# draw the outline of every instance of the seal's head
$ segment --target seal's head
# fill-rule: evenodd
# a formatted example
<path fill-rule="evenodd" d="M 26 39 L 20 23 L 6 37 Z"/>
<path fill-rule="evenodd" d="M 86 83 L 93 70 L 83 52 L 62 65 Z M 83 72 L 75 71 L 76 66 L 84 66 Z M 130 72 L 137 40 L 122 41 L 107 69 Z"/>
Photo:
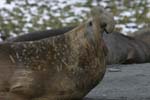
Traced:
<path fill-rule="evenodd" d="M 97 12 L 94 11 L 98 10 L 99 12 L 99 18 L 102 19 L 101 22 L 101 27 L 105 29 L 104 30 L 108 33 L 111 33 L 113 30 L 115 26 L 115 23 L 112 13 L 111 13 L 107 11 L 101 6 L 97 7 L 92 8 L 95 10 L 92 10 L 93 14 Z"/>
<path fill-rule="evenodd" d="M 94 40 L 95 41 L 96 39 L 96 42 L 99 41 L 98 43 L 100 43 L 102 44 L 97 46 L 101 46 L 104 50 L 105 55 L 107 54 L 108 50 L 105 43 L 103 39 L 103 34 L 106 33 L 111 33 L 113 31 L 115 24 L 115 22 L 111 13 L 107 12 L 103 7 L 93 7 L 92 11 L 91 9 L 91 14 L 92 16 L 87 23 L 88 23 L 87 26 L 87 32 L 89 40 L 91 40 L 92 43 L 95 44 Z M 94 35 L 93 33 L 94 31 Z"/>

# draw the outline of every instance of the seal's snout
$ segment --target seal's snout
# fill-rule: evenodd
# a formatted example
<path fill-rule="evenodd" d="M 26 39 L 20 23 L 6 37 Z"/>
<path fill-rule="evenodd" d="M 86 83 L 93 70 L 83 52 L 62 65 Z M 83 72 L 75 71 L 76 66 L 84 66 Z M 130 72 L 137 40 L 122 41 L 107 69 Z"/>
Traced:
<path fill-rule="evenodd" d="M 107 34 L 111 33 L 107 30 L 107 24 L 105 23 L 101 23 L 100 28 L 104 29 L 104 32 Z"/>
<path fill-rule="evenodd" d="M 100 28 L 101 26 L 102 30 L 103 28 L 106 33 L 111 33 L 113 30 L 115 25 L 115 21 L 112 14 L 104 9 L 102 6 L 98 6 L 100 7 L 94 7 L 93 10 L 94 8 L 93 12 L 93 16 L 97 14 L 98 13 L 99 13 L 98 16 L 101 21 Z"/>
<path fill-rule="evenodd" d="M 101 28 L 106 28 L 107 24 L 105 23 L 101 23 L 100 27 L 101 25 Z"/>
<path fill-rule="evenodd" d="M 92 21 L 90 21 L 89 24 L 89 26 L 92 26 Z"/>

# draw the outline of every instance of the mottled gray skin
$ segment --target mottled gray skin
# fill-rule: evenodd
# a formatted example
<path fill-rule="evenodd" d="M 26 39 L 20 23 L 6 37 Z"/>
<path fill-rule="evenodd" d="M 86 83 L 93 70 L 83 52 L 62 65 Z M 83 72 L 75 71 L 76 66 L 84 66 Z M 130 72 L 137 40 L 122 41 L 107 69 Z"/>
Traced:
<path fill-rule="evenodd" d="M 140 44 L 138 48 L 139 50 L 139 52 L 142 48 L 144 50 L 142 51 L 141 52 L 145 51 L 144 52 L 145 56 L 146 54 L 147 59 L 146 62 L 150 62 L 150 31 L 149 27 L 144 28 L 138 30 L 140 31 L 133 32 L 135 33 L 128 35 L 134 38 L 139 42 L 142 41 L 142 44 Z M 142 45 L 143 43 L 145 45 Z M 143 58 L 144 57 L 145 57 L 144 55 Z"/>
<path fill-rule="evenodd" d="M 121 34 L 117 32 L 113 32 L 112 34 L 104 34 L 104 40 L 106 45 L 107 45 L 109 53 L 108 52 L 107 60 L 107 64 L 112 64 L 129 63 L 142 63 L 149 62 L 150 60 L 150 55 L 149 51 L 150 45 L 149 39 L 150 41 L 150 34 L 149 36 L 150 31 L 148 28 L 147 29 L 143 29 L 139 31 L 134 33 L 133 36 L 134 38 L 127 36 Z M 16 37 L 17 38 L 10 39 L 5 42 L 9 42 L 8 41 L 14 42 L 29 41 L 33 41 L 42 39 L 57 35 L 63 34 L 67 32 L 73 28 L 74 27 L 66 27 L 64 28 L 56 29 L 43 31 L 39 32 L 35 32 L 31 33 Z M 102 9 L 98 12 L 102 13 L 101 15 L 101 19 L 105 19 L 101 22 L 104 24 L 109 23 L 109 25 L 107 25 L 106 30 L 108 30 L 108 32 L 111 32 L 114 26 L 113 17 L 106 12 Z M 90 28 L 89 31 L 91 30 Z M 137 39 L 134 39 L 135 38 Z"/>
<path fill-rule="evenodd" d="M 67 100 L 80 99 L 82 98 L 101 81 L 104 75 L 106 69 L 104 47 L 103 41 L 100 33 L 103 33 L 104 29 L 100 26 L 102 25 L 101 20 L 103 20 L 99 18 L 100 14 L 98 13 L 96 8 L 92 14 L 93 16 L 91 20 L 84 24 L 80 25 L 74 29 L 62 35 L 59 35 L 54 37 L 50 37 L 42 40 L 36 41 L 25 42 L 1 43 L 0 46 L 0 89 L 1 93 L 5 93 L 9 95 L 0 95 L 3 100 L 13 100 L 11 99 L 18 100 L 16 99 L 23 100 Z"/>
<path fill-rule="evenodd" d="M 134 63 L 144 63 L 149 61 L 150 59 L 150 55 L 149 51 L 150 49 L 147 44 L 146 44 L 142 41 L 134 38 L 132 37 L 126 36 L 122 34 L 117 32 L 114 32 L 110 34 L 104 34 L 104 40 L 106 44 L 108 49 L 107 60 L 107 64 L 114 64 L 127 63 L 125 64 Z"/>
<path fill-rule="evenodd" d="M 116 32 L 114 32 L 110 34 L 104 34 L 104 35 L 103 37 L 108 49 L 107 59 L 107 63 L 108 65 L 111 64 L 120 64 L 125 62 L 128 58 L 128 54 L 130 51 L 129 39 L 125 36 L 120 33 Z"/>
<path fill-rule="evenodd" d="M 148 45 L 149 45 L 150 48 L 150 28 L 148 26 L 147 28 L 143 28 L 137 31 L 130 35 L 129 36 L 133 37 L 139 40 L 142 40 L 144 42 Z"/>

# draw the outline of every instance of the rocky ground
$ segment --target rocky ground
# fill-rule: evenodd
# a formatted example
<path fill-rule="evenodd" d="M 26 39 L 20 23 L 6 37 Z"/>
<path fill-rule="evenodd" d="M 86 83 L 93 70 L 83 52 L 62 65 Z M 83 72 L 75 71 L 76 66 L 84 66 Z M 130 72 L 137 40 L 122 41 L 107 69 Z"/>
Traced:
<path fill-rule="evenodd" d="M 84 100 L 150 100 L 150 63 L 145 63 L 147 64 L 140 64 L 122 65 L 118 65 L 108 66 L 107 71 L 103 80 L 99 85 L 90 92 Z"/>

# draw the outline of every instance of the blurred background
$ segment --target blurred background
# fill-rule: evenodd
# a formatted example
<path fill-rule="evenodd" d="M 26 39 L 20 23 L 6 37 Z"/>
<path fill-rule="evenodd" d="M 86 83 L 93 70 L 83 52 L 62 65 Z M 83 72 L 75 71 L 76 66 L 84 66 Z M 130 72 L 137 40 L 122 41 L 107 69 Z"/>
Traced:
<path fill-rule="evenodd" d="M 0 35 L 6 37 L 15 36 L 23 34 L 30 32 L 49 29 L 55 28 L 59 28 L 65 26 L 72 26 L 77 25 L 87 19 L 88 12 L 89 12 L 91 7 L 97 5 L 101 5 L 113 14 L 116 21 L 117 22 L 115 31 L 116 30 L 121 32 L 124 34 L 130 34 L 139 29 L 143 27 L 149 26 L 150 20 L 150 0 L 0 0 Z"/>

